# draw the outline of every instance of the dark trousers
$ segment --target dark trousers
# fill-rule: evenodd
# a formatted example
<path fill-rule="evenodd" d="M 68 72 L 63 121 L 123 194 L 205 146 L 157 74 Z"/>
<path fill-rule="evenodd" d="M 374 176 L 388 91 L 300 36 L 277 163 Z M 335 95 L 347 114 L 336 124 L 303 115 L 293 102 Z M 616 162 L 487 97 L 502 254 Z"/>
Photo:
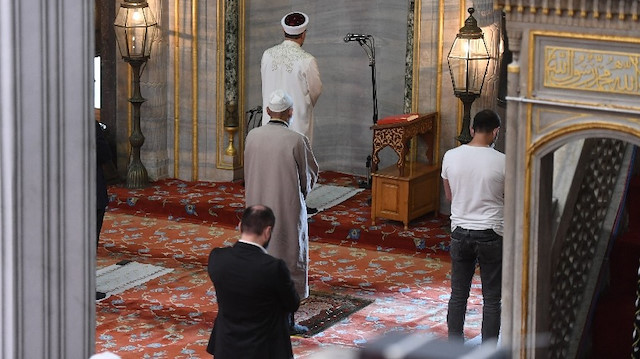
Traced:
<path fill-rule="evenodd" d="M 477 263 L 480 267 L 483 300 L 482 341 L 498 338 L 500 327 L 501 305 L 502 244 L 502 237 L 491 230 L 468 230 L 458 227 L 451 234 L 450 256 L 452 261 L 451 276 L 451 294 L 448 309 L 447 319 L 449 339 L 463 339 L 463 328 L 472 279 Z"/>
<path fill-rule="evenodd" d="M 97 209 L 97 216 L 96 231 L 97 229 L 96 238 L 96 243 L 99 244 L 99 240 L 104 217 L 106 211 L 106 207 L 101 209 Z"/>

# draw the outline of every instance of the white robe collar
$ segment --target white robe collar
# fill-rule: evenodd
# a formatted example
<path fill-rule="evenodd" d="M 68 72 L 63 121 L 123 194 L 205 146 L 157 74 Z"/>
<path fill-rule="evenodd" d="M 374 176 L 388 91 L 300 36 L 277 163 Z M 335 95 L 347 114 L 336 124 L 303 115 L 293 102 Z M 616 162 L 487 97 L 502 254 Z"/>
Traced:
<path fill-rule="evenodd" d="M 273 119 L 270 119 L 269 123 L 278 124 L 284 125 L 285 127 L 289 127 L 289 123 L 285 121 L 280 119 L 276 119 L 272 118 Z"/>

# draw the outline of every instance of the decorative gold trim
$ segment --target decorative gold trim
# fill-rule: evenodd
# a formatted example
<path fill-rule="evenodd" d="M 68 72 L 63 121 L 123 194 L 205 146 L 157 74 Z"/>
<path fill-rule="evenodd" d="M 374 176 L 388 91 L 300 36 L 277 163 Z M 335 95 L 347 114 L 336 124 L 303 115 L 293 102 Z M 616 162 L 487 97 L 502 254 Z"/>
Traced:
<path fill-rule="evenodd" d="M 415 113 L 419 112 L 419 87 L 420 55 L 420 45 L 421 23 L 421 0 L 415 0 L 414 6 L 413 33 L 413 42 L 412 85 L 412 101 L 411 112 Z"/>
<path fill-rule="evenodd" d="M 180 62 L 180 51 L 179 20 L 180 16 L 179 11 L 179 0 L 175 0 L 174 3 L 174 66 L 173 70 L 174 72 L 174 172 L 173 176 L 177 178 L 179 177 L 180 147 L 179 149 L 180 144 L 179 137 L 180 131 L 179 127 L 180 119 Z"/>
<path fill-rule="evenodd" d="M 439 7 L 438 24 L 438 35 L 437 58 L 436 88 L 436 111 L 437 115 L 436 137 L 434 143 L 434 165 L 438 164 L 440 160 L 439 152 L 440 146 L 441 120 L 442 98 L 443 59 L 444 47 L 444 0 L 439 0 L 438 7 Z"/>
<path fill-rule="evenodd" d="M 599 49 L 592 49 L 549 44 L 544 46 L 544 60 L 545 68 L 544 75 L 542 79 L 543 87 L 570 90 L 584 91 L 594 93 L 620 94 L 630 96 L 640 96 L 638 92 L 638 87 L 632 80 L 630 85 L 626 80 L 626 74 L 611 75 L 623 62 L 636 63 L 640 57 L 640 53 L 636 52 L 627 52 Z M 606 74 L 602 76 L 611 76 L 608 80 L 612 81 L 615 79 L 620 82 L 617 86 L 610 84 L 601 84 L 602 81 L 598 79 L 594 80 L 595 84 L 586 85 L 582 84 L 566 84 L 570 76 L 576 76 L 573 72 L 569 70 L 570 75 L 563 75 L 561 79 L 549 74 L 550 70 L 547 68 L 547 64 L 551 61 L 550 58 L 566 58 L 569 66 L 575 66 L 572 60 L 576 58 L 594 58 L 593 62 L 598 63 L 598 65 L 592 65 L 592 68 L 599 68 Z M 610 89 L 604 88 L 609 85 Z M 586 70 L 582 69 L 579 71 L 583 72 Z M 556 54 L 563 54 L 563 56 Z"/>
<path fill-rule="evenodd" d="M 234 160 L 233 169 L 235 169 L 243 167 L 244 160 L 245 120 L 245 110 L 246 106 L 245 101 L 245 0 L 238 0 L 238 7 L 238 71 L 238 129 L 239 127 L 238 136 L 238 152 L 239 150 L 238 158 Z"/>
<path fill-rule="evenodd" d="M 600 35 L 577 33 L 552 31 L 538 30 L 529 32 L 528 58 L 529 60 L 528 69 L 529 67 L 527 89 L 527 95 L 530 99 L 533 95 L 535 64 L 536 37 L 548 37 L 563 38 L 587 40 L 613 42 L 618 42 L 634 44 L 640 44 L 640 38 L 634 37 L 628 37 L 604 35 Z"/>
<path fill-rule="evenodd" d="M 521 300 L 521 333 L 520 342 L 521 351 L 520 358 L 526 359 L 527 355 L 526 350 L 527 347 L 526 342 L 528 327 L 528 314 L 529 292 L 529 266 L 530 244 L 530 232 L 531 180 L 531 158 L 528 152 L 525 162 L 525 191 L 523 215 L 523 237 L 522 260 L 522 277 Z M 532 112 L 533 108 L 532 104 L 527 104 L 526 139 L 527 148 L 531 142 L 531 130 Z"/>
<path fill-rule="evenodd" d="M 419 88 L 420 54 L 420 44 L 421 22 L 421 0 L 415 0 L 414 4 L 413 29 L 413 48 L 412 52 L 413 56 L 412 65 L 412 82 L 411 105 L 410 112 L 415 113 L 419 112 Z M 417 158 L 417 138 L 415 137 L 411 139 L 410 146 L 409 161 L 415 161 Z"/>
<path fill-rule="evenodd" d="M 556 126 L 570 121 L 575 120 L 580 118 L 589 117 L 586 113 L 579 113 L 567 111 L 563 111 L 554 109 L 548 109 L 543 112 L 550 115 L 554 114 L 560 114 L 567 115 L 565 118 L 556 122 L 548 124 L 544 127 L 541 127 L 541 116 L 542 112 L 540 108 L 535 111 L 535 118 L 536 119 L 532 118 L 532 125 L 535 129 L 535 134 L 540 134 L 544 131 L 550 127 Z"/>
<path fill-rule="evenodd" d="M 566 38 L 586 40 L 594 40 L 612 42 L 622 42 L 636 44 L 640 44 L 640 38 L 634 37 L 630 37 L 607 35 L 586 34 L 582 33 L 563 32 L 555 31 L 538 30 L 530 31 L 531 39 L 534 36 L 540 36 L 553 37 Z"/>
<path fill-rule="evenodd" d="M 224 49 L 225 29 L 225 15 L 224 17 L 225 7 L 224 0 L 217 0 L 217 20 L 216 45 L 217 49 L 216 78 L 217 89 L 216 90 L 216 152 L 217 158 L 216 163 L 216 167 L 222 169 L 228 169 L 228 166 L 225 166 L 223 162 L 224 144 L 224 118 L 225 114 L 224 93 L 225 89 L 224 84 L 224 69 L 225 53 Z"/>
<path fill-rule="evenodd" d="M 591 102 L 586 102 L 569 100 L 557 99 L 556 98 L 550 99 L 542 97 L 536 100 L 542 101 L 549 102 L 549 104 L 558 105 L 564 105 L 580 107 L 596 107 L 600 110 L 613 111 L 640 111 L 640 107 L 627 106 L 623 106 L 618 104 L 602 104 Z"/>
<path fill-rule="evenodd" d="M 133 96 L 133 90 L 132 86 L 133 78 L 133 72 L 131 66 L 127 65 L 127 100 Z M 132 105 L 127 101 L 127 137 L 131 136 L 133 129 L 133 122 L 132 115 L 133 117 L 132 109 Z M 129 161 L 131 155 L 132 149 L 131 144 L 130 146 L 130 141 L 127 141 L 128 145 L 128 150 L 127 161 Z"/>
<path fill-rule="evenodd" d="M 518 64 L 509 64 L 507 67 L 507 71 L 510 73 L 520 73 L 520 65 Z"/>
<path fill-rule="evenodd" d="M 539 150 L 542 147 L 548 143 L 558 138 L 569 134 L 591 130 L 609 130 L 615 132 L 628 134 L 637 138 L 640 138 L 640 129 L 616 123 L 600 121 L 590 121 L 587 123 L 583 123 L 559 129 L 551 132 L 542 137 L 529 147 L 527 151 L 527 156 L 532 158 Z"/>
<path fill-rule="evenodd" d="M 535 37 L 538 33 L 535 31 L 531 31 L 529 35 L 528 54 L 528 66 L 527 66 L 529 70 L 527 76 L 527 91 L 526 96 L 530 98 L 532 97 L 533 88 L 534 64 L 534 45 Z"/>
<path fill-rule="evenodd" d="M 228 145 L 225 151 L 225 154 L 232 157 L 236 156 L 238 153 L 234 146 L 234 139 L 239 127 L 235 127 L 227 126 L 229 127 L 225 127 L 225 131 L 227 131 L 229 135 Z"/>
<path fill-rule="evenodd" d="M 525 133 L 526 139 L 525 139 L 527 147 L 531 146 L 532 140 L 532 127 L 531 125 L 533 117 L 533 105 L 532 103 L 528 103 L 526 108 L 527 114 L 526 112 L 527 124 L 526 131 Z"/>
<path fill-rule="evenodd" d="M 456 132 L 456 134 L 461 133 L 462 128 L 463 124 L 464 111 L 462 103 L 459 99 L 457 102 Z M 466 18 L 467 17 L 466 0 L 460 0 L 460 9 L 459 7 L 460 15 L 459 21 L 460 23 L 460 27 L 464 27 Z"/>
<path fill-rule="evenodd" d="M 198 0 L 192 0 L 192 82 L 192 162 L 192 181 L 198 181 L 198 147 L 198 98 L 199 94 L 198 89 L 198 19 L 199 14 Z"/>

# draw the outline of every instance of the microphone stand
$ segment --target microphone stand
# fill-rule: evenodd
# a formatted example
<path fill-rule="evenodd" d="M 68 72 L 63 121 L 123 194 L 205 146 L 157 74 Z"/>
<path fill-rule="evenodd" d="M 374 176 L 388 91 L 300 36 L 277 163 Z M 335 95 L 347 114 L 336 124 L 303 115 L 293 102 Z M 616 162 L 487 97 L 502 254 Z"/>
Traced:
<path fill-rule="evenodd" d="M 357 41 L 363 49 L 369 60 L 369 65 L 371 69 L 372 88 L 373 106 L 373 125 L 377 124 L 378 116 L 376 73 L 375 44 L 374 37 L 369 35 L 365 37 L 357 39 Z M 371 168 L 372 156 L 368 155 L 366 161 L 367 175 L 365 181 L 359 181 L 359 186 L 362 188 L 370 189 L 372 185 Z M 345 37 L 345 42 L 347 41 L 348 37 Z"/>
<path fill-rule="evenodd" d="M 364 39 L 360 39 L 356 41 L 358 42 L 365 52 L 369 60 L 369 65 L 371 69 L 372 86 L 373 106 L 373 124 L 376 125 L 378 118 L 377 93 L 376 76 L 376 70 L 375 47 L 375 39 L 371 36 Z"/>

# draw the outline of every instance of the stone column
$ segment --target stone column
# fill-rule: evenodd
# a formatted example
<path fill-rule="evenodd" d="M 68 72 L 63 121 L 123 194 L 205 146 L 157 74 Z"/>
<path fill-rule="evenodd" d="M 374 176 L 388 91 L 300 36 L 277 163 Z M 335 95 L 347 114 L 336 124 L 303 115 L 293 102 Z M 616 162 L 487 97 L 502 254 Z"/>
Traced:
<path fill-rule="evenodd" d="M 22 1 L 0 0 L 0 137 L 0 232 L 0 309 L 0 357 L 5 359 L 32 358 L 68 359 L 73 358 L 87 358 L 94 352 L 95 312 L 95 282 L 96 174 L 93 102 L 93 18 L 94 2 L 77 0 Z"/>
<path fill-rule="evenodd" d="M 521 103 L 517 100 L 520 95 L 520 78 L 521 74 L 519 60 L 521 32 L 517 31 L 510 31 L 509 36 L 513 53 L 512 61 L 507 70 L 508 79 L 507 98 L 507 114 L 504 122 L 508 122 L 507 129 L 504 134 L 506 145 L 506 163 L 505 172 L 509 174 L 505 179 L 504 233 L 503 248 L 502 306 L 501 329 L 501 341 L 504 346 L 509 347 L 513 350 L 514 355 L 518 354 L 517 350 L 519 346 L 518 337 L 514 337 L 514 333 L 519 332 L 520 320 L 519 313 L 521 293 L 519 291 L 522 278 L 518 276 L 522 267 L 522 262 L 515 257 L 521 258 L 516 241 L 518 232 L 517 220 L 516 216 L 520 213 L 520 209 L 517 205 L 518 191 L 518 185 L 520 177 L 516 176 L 518 170 L 517 165 L 520 152 L 519 143 L 520 131 L 519 120 Z"/>

